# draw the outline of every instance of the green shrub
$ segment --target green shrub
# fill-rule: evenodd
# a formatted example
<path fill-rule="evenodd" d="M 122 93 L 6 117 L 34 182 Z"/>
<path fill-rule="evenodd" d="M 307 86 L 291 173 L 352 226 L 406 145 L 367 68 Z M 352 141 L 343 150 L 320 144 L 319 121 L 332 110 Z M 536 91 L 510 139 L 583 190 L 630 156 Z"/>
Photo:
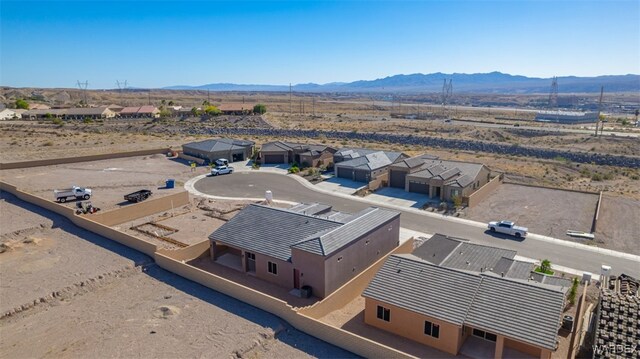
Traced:
<path fill-rule="evenodd" d="M 603 180 L 603 176 L 598 173 L 593 173 L 591 177 L 591 180 L 594 181 L 601 181 Z"/>
<path fill-rule="evenodd" d="M 577 277 L 574 277 L 572 283 L 572 284 L 568 297 L 568 299 L 571 305 L 574 305 L 575 303 L 576 296 L 579 283 Z"/>
<path fill-rule="evenodd" d="M 91 118 L 87 117 L 86 116 L 83 120 L 83 123 L 88 124 L 92 123 L 94 122 Z"/>
<path fill-rule="evenodd" d="M 52 121 L 52 123 L 60 126 L 63 126 L 64 124 L 63 120 L 62 120 L 58 118 L 54 118 Z"/>

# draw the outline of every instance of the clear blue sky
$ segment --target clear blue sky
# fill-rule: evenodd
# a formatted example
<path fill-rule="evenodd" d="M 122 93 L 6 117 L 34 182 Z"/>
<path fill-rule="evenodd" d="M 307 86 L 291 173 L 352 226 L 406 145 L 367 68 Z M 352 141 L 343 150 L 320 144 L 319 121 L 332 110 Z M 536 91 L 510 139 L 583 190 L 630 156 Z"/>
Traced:
<path fill-rule="evenodd" d="M 379 78 L 402 73 L 460 72 L 467 73 L 496 71 L 538 77 L 640 73 L 640 1 L 518 1 L 357 1 L 207 2 L 49 1 L 0 1 L 0 84 L 5 86 L 74 87 L 76 80 L 89 80 L 89 88 L 114 88 L 116 80 L 126 80 L 134 87 L 156 87 L 227 82 L 249 84 L 327 83 Z"/>

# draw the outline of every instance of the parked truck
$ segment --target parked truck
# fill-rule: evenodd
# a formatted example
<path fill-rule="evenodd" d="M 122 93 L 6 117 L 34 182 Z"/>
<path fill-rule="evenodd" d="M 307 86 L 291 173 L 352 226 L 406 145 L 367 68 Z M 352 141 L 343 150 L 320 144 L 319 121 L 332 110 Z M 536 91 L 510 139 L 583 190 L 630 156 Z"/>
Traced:
<path fill-rule="evenodd" d="M 152 195 L 152 191 L 144 189 L 146 190 L 141 190 L 125 195 L 124 198 L 127 201 L 135 203 L 140 202 L 148 198 L 148 197 Z"/>
<path fill-rule="evenodd" d="M 229 174 L 233 173 L 233 167 L 229 166 L 220 166 L 213 168 L 211 171 L 211 175 L 214 176 L 225 174 Z"/>
<path fill-rule="evenodd" d="M 61 203 L 66 202 L 68 198 L 73 198 L 78 200 L 82 199 L 86 200 L 90 199 L 92 194 L 92 190 L 88 188 L 85 188 L 77 186 L 73 186 L 73 187 L 65 189 L 58 190 L 54 190 L 54 194 L 55 200 Z"/>
<path fill-rule="evenodd" d="M 496 232 L 514 236 L 517 238 L 524 238 L 528 233 L 528 228 L 517 226 L 512 221 L 508 221 L 502 220 L 504 221 L 492 221 L 488 223 L 488 229 L 492 232 Z"/>

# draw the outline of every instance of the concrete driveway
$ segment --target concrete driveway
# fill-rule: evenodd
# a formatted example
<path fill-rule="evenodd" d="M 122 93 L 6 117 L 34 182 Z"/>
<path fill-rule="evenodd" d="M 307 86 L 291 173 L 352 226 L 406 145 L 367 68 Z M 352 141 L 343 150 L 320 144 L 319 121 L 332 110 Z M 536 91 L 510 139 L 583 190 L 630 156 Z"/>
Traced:
<path fill-rule="evenodd" d="M 315 186 L 321 189 L 333 192 L 341 193 L 350 195 L 354 193 L 360 189 L 365 187 L 368 185 L 362 182 L 358 182 L 351 180 L 336 177 L 332 177 L 332 178 L 321 182 L 316 184 Z"/>
<path fill-rule="evenodd" d="M 381 203 L 382 204 L 393 204 L 405 207 L 422 208 L 429 200 L 428 196 L 424 194 L 408 192 L 398 188 L 384 187 L 365 197 L 369 200 Z"/>

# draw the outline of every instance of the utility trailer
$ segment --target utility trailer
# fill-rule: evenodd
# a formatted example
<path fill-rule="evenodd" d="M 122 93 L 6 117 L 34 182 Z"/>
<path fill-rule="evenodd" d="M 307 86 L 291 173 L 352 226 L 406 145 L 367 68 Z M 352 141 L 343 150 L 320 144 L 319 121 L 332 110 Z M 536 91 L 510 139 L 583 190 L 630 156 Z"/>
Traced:
<path fill-rule="evenodd" d="M 150 190 L 140 190 L 126 195 L 124 197 L 125 200 L 135 203 L 140 202 L 146 199 L 153 194 Z"/>

